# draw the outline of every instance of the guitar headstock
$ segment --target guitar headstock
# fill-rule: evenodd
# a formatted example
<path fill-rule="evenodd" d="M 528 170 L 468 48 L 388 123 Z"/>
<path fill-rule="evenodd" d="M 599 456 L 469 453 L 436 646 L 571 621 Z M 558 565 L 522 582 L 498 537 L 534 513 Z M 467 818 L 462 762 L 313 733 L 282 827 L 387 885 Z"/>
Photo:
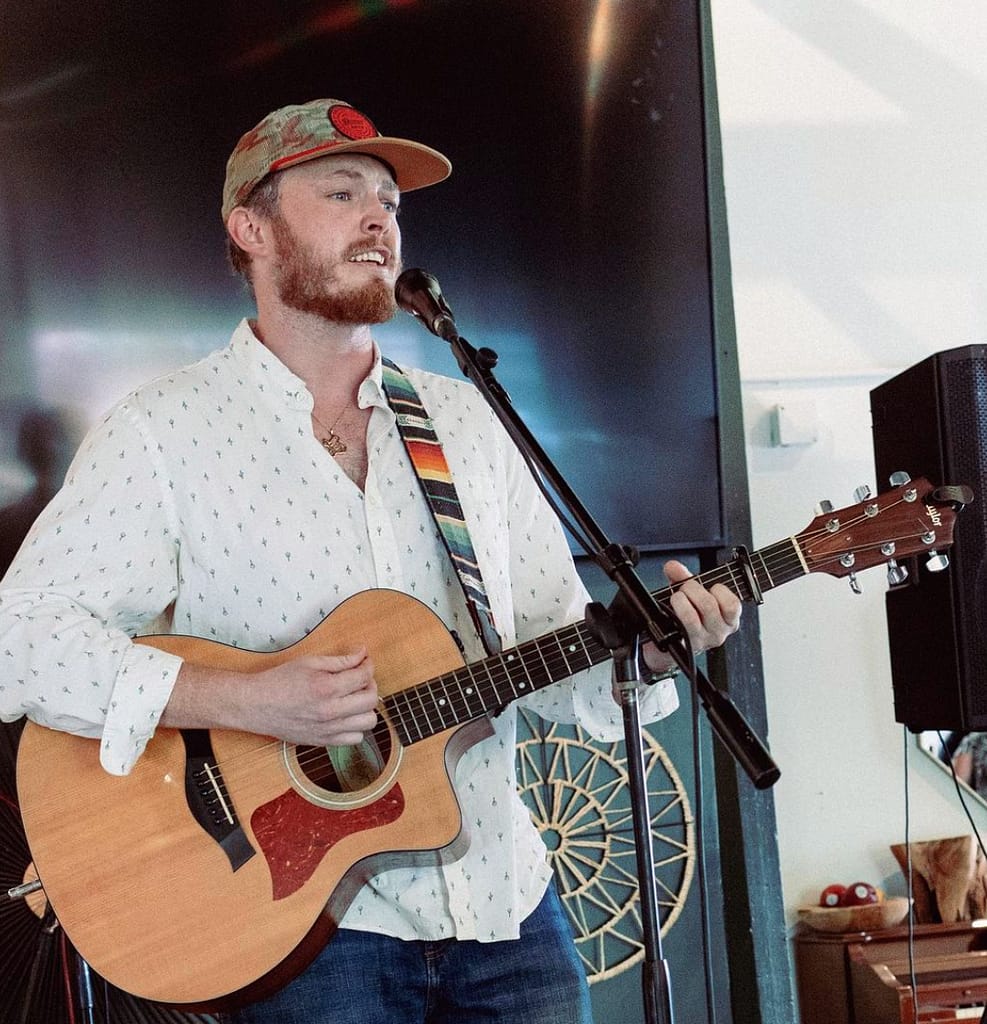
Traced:
<path fill-rule="evenodd" d="M 924 478 L 899 484 L 892 489 L 842 509 L 826 511 L 816 517 L 795 539 L 808 570 L 842 577 L 887 562 L 892 583 L 902 582 L 906 574 L 898 560 L 917 554 L 928 554 L 930 570 L 946 569 L 949 560 L 940 553 L 951 546 L 957 511 L 974 499 L 972 491 L 964 486 L 934 487 Z"/>

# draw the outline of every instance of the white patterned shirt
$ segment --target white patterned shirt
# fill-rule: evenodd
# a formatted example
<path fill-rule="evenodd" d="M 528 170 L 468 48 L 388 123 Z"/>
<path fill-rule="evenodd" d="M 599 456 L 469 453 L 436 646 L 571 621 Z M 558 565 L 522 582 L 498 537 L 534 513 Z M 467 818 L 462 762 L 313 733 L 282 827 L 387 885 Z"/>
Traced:
<path fill-rule="evenodd" d="M 483 657 L 462 593 L 382 392 L 379 359 L 358 392 L 359 406 L 374 408 L 368 428 L 369 469 L 363 493 L 318 443 L 311 430 L 312 396 L 303 383 L 260 343 L 244 320 L 227 347 L 144 386 L 122 401 L 90 432 L 69 470 L 64 488 L 34 526 L 0 587 L 0 719 L 27 716 L 42 725 L 100 739 L 101 764 L 111 773 L 129 773 L 154 731 L 181 665 L 177 657 L 130 639 L 164 629 L 259 651 L 280 650 L 310 632 L 346 597 L 374 587 L 408 592 L 429 607 L 462 641 L 468 662 Z M 407 938 L 510 939 L 539 900 L 551 874 L 544 847 L 517 792 L 515 774 L 515 705 L 493 718 L 494 734 L 466 750 L 454 780 L 471 843 L 464 857 L 443 867 L 397 868 L 381 873 L 360 890 L 341 924 Z M 506 433 L 472 384 L 407 369 L 437 430 L 458 491 L 499 631 L 508 647 L 582 618 L 587 600 L 559 526 Z M 576 722 L 603 741 L 623 738 L 620 710 L 612 698 L 608 663 L 526 697 L 524 704 L 550 720 Z M 647 719 L 667 715 L 678 705 L 673 683 L 650 687 L 642 713 Z"/>

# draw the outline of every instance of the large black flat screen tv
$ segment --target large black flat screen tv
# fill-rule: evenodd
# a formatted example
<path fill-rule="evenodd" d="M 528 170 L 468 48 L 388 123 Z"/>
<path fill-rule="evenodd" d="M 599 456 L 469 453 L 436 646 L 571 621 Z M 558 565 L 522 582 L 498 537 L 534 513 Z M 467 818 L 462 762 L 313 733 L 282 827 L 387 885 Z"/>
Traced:
<path fill-rule="evenodd" d="M 5 215 L 18 272 L 6 282 L 20 291 L 21 339 L 28 345 L 42 327 L 83 325 L 118 346 L 132 325 L 173 324 L 182 362 L 196 346 L 220 344 L 249 301 L 223 264 L 219 201 L 225 158 L 239 134 L 276 106 L 326 95 L 344 98 L 365 111 L 384 132 L 423 140 L 450 155 L 454 176 L 440 186 L 405 197 L 405 262 L 436 275 L 465 338 L 500 355 L 497 373 L 530 427 L 610 537 L 649 549 L 714 546 L 722 537 L 707 207 L 707 170 L 697 3 L 644 0 L 410 0 L 370 3 L 133 4 L 68 1 L 54 15 L 47 5 L 16 5 L 8 10 L 2 54 Z M 459 375 L 449 349 L 404 313 L 378 333 L 391 357 Z M 142 360 L 139 347 L 115 358 Z"/>

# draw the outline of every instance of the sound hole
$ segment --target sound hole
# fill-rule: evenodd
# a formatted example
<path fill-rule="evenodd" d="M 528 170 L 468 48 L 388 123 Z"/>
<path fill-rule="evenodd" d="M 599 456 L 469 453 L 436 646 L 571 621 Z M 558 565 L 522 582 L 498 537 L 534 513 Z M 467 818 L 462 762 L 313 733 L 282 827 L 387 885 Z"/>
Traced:
<path fill-rule="evenodd" d="M 297 746 L 298 764 L 305 776 L 318 787 L 329 792 L 341 794 L 358 792 L 371 786 L 382 775 L 390 757 L 392 748 L 391 736 L 385 722 L 379 722 L 373 731 L 365 735 L 361 743 L 350 746 L 333 746 L 327 747 Z"/>

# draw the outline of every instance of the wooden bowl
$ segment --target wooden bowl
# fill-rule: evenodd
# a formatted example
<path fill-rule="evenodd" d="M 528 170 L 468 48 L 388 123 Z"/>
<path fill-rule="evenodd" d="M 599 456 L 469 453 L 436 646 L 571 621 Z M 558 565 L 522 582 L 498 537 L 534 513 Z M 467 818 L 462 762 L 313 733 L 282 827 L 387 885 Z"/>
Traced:
<path fill-rule="evenodd" d="M 799 919 L 816 931 L 841 933 L 878 930 L 895 926 L 904 920 L 909 910 L 910 902 L 907 897 L 893 897 L 877 903 L 846 907 L 805 906 L 798 909 Z"/>

